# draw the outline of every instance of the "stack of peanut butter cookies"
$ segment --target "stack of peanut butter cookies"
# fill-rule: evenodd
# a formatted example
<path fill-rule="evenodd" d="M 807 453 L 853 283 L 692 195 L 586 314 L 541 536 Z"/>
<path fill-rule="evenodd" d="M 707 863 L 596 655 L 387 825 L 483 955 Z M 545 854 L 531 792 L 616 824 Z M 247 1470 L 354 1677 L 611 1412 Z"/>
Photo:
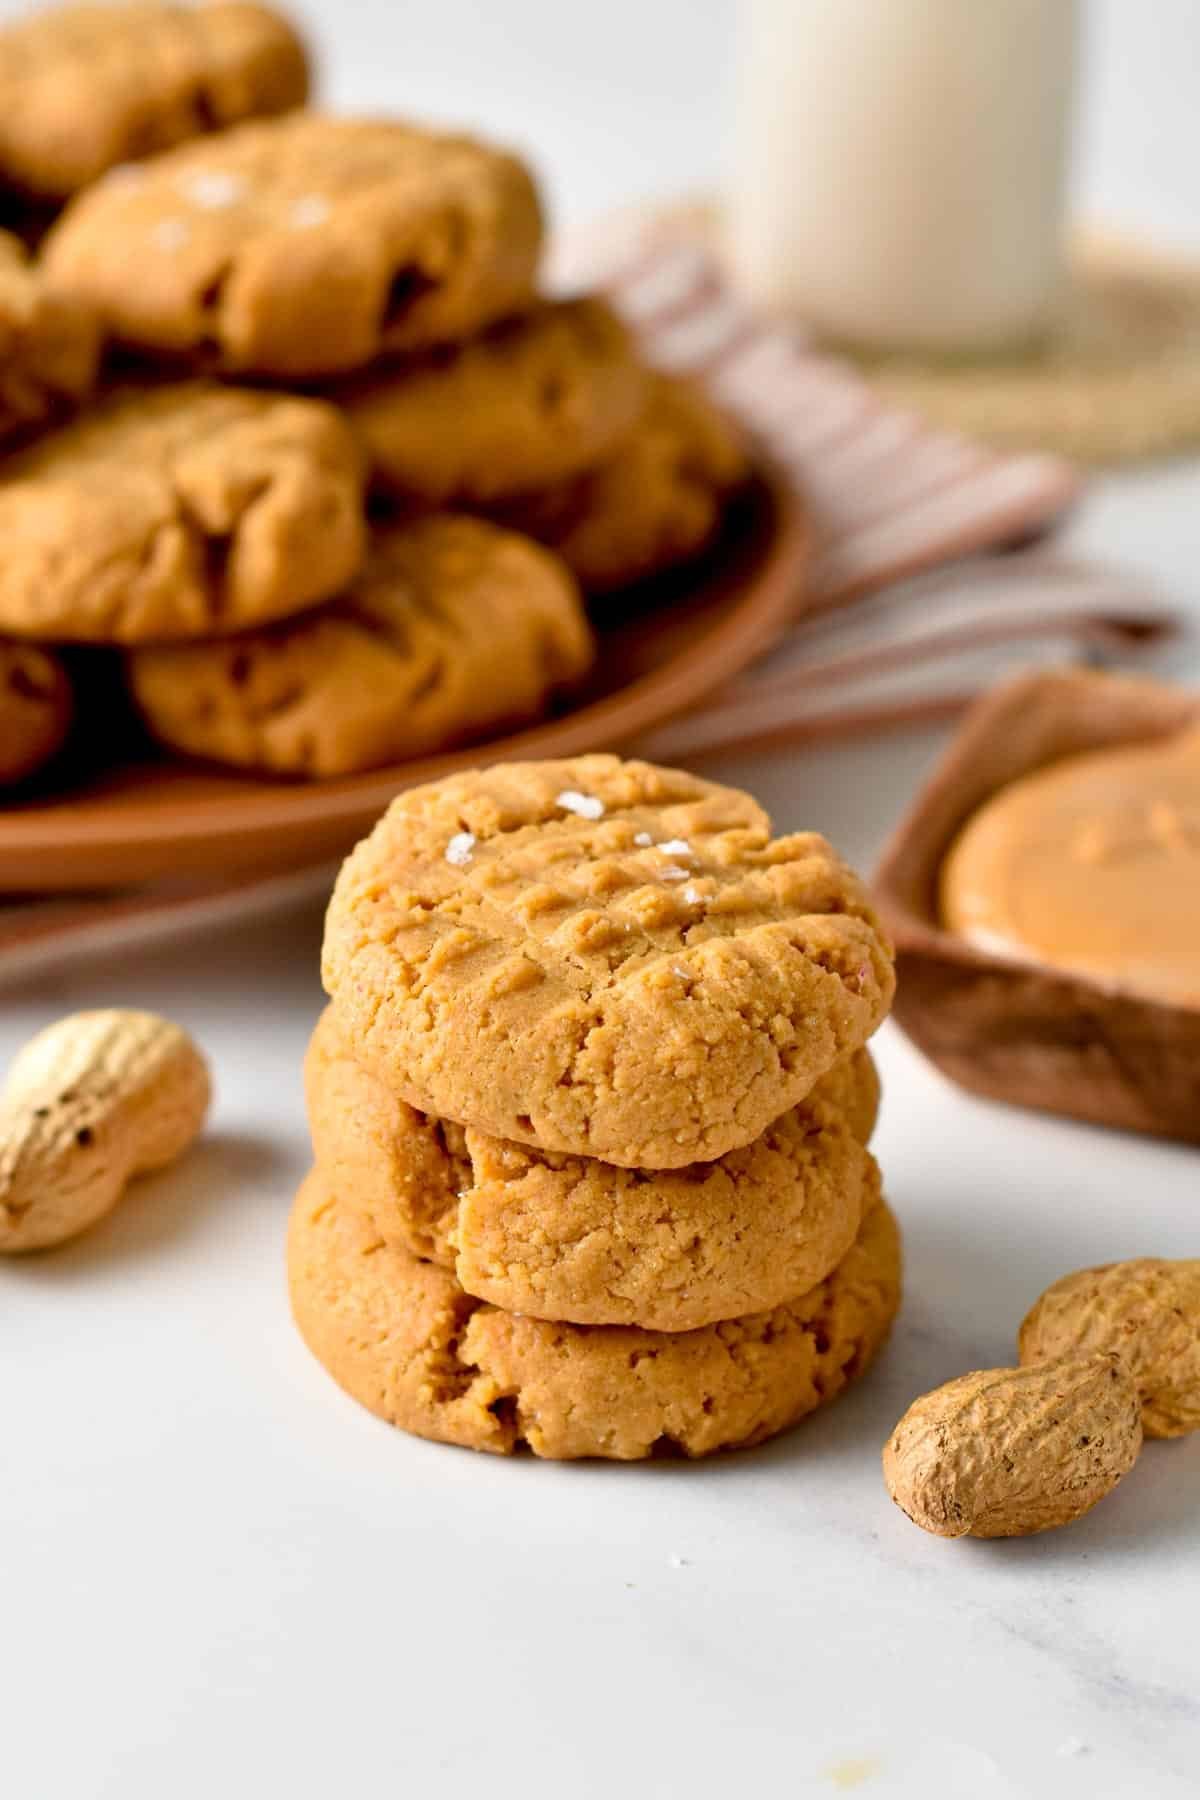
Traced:
<path fill-rule="evenodd" d="M 71 686 L 55 647 L 74 643 L 120 650 L 132 703 L 151 736 L 168 751 L 259 772 L 306 778 L 338 776 L 446 749 L 533 721 L 575 694 L 596 657 L 584 596 L 620 587 L 699 552 L 712 538 L 745 467 L 737 437 L 698 391 L 643 367 L 628 333 L 601 296 L 551 299 L 539 289 L 544 213 L 531 172 L 503 148 L 393 119 L 335 118 L 303 110 L 310 80 L 305 49 L 288 21 L 258 5 L 117 2 L 48 10 L 0 30 L 0 97 L 11 96 L 0 141 L 0 213 L 26 241 L 0 236 L 0 652 L 25 669 L 8 642 L 36 642 L 52 673 L 31 709 L 24 673 L 0 682 L 0 737 L 16 746 L 0 763 L 0 783 L 24 778 L 54 754 L 70 726 Z M 74 680 L 87 680 L 88 657 L 73 657 Z"/>
<path fill-rule="evenodd" d="M 294 1312 L 309 1347 L 348 1392 L 383 1418 L 421 1436 L 503 1453 L 526 1446 L 542 1457 L 635 1459 L 670 1449 L 694 1456 L 761 1441 L 837 1395 L 866 1365 L 885 1338 L 900 1297 L 900 1243 L 869 1148 L 879 1089 L 866 1042 L 885 1016 L 894 990 L 890 949 L 854 875 L 815 833 L 772 838 L 769 819 L 750 797 L 677 771 L 598 756 L 469 772 L 401 795 L 344 865 L 329 910 L 323 960 L 330 1002 L 310 1044 L 306 1085 L 317 1166 L 295 1202 L 288 1267 Z"/>

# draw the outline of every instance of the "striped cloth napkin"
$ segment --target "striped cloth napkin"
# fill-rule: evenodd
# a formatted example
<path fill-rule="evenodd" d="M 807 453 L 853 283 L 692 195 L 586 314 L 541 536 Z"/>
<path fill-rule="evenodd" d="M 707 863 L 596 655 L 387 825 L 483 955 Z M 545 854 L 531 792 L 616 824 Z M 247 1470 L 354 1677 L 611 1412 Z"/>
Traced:
<path fill-rule="evenodd" d="M 638 742 L 638 751 L 665 760 L 695 761 L 727 750 L 774 747 L 950 715 L 1019 661 L 1127 661 L 1173 634 L 1176 615 L 1136 577 L 1054 557 L 1039 542 L 1079 495 L 1083 481 L 1073 466 L 1053 454 L 1000 454 L 884 402 L 850 363 L 826 352 L 796 329 L 762 319 L 734 292 L 705 244 L 688 241 L 686 212 L 666 227 L 654 217 L 627 215 L 578 243 L 560 246 L 555 270 L 560 286 L 605 285 L 637 333 L 649 360 L 697 378 L 791 471 L 813 510 L 818 548 L 793 629 L 770 656 L 686 715 Z M 703 215 L 692 215 L 692 232 L 701 239 L 712 232 Z"/>
<path fill-rule="evenodd" d="M 729 288 L 714 257 L 697 246 L 670 243 L 637 249 L 622 259 L 592 256 L 578 274 L 606 288 L 637 333 L 649 361 L 698 379 L 792 471 L 813 510 L 820 541 L 803 608 L 841 605 L 915 571 L 1044 532 L 1081 492 L 1081 478 L 1071 465 L 1051 454 L 999 454 L 884 403 L 850 363 L 827 353 L 795 331 L 762 319 Z"/>
<path fill-rule="evenodd" d="M 555 267 L 561 284 L 606 286 L 655 363 L 695 375 L 794 474 L 813 511 L 818 547 L 793 630 L 766 661 L 635 746 L 640 753 L 688 763 L 733 748 L 770 747 L 944 714 L 964 702 L 1016 660 L 1122 659 L 1172 630 L 1172 614 L 1134 580 L 1055 559 L 1043 549 L 1012 549 L 1043 537 L 1081 490 L 1078 472 L 1056 456 L 997 454 L 882 403 L 854 369 L 789 330 L 761 319 L 731 291 L 714 257 L 699 243 L 660 238 L 637 218 L 560 246 Z M 264 911 L 326 892 L 333 872 L 325 866 L 301 874 L 93 897 L 0 902 L 0 981 L 25 977 L 64 963 Z"/>

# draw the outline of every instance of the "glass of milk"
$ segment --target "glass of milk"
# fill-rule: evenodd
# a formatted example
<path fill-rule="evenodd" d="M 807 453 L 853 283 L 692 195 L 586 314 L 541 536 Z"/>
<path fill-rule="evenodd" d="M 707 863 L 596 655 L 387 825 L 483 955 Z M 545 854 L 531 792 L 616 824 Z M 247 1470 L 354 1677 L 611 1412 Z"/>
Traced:
<path fill-rule="evenodd" d="M 811 322 L 823 335 L 867 349 L 967 355 L 1005 351 L 1038 339 L 1052 319 L 1064 278 L 1064 205 L 1078 34 L 1078 0 L 742 0 L 737 14 L 742 32 L 733 184 L 728 206 L 731 253 L 743 285 L 758 301 Z"/>

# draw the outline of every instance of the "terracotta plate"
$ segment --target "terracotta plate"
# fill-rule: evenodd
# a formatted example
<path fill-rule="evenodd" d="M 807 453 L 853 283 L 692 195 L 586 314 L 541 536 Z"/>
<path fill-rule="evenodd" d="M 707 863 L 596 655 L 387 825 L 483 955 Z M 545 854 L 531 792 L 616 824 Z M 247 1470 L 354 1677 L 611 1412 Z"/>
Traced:
<path fill-rule="evenodd" d="M 165 877 L 280 872 L 340 855 L 361 835 L 398 789 L 483 761 L 568 755 L 620 746 L 691 705 L 766 649 L 800 608 L 810 536 L 805 511 L 788 479 L 763 462 L 712 555 L 688 571 L 601 604 L 601 660 L 588 688 L 571 710 L 512 736 L 352 777 L 302 784 L 271 781 L 165 759 L 127 763 L 0 811 L 0 892 L 12 893 L 124 886 Z"/>

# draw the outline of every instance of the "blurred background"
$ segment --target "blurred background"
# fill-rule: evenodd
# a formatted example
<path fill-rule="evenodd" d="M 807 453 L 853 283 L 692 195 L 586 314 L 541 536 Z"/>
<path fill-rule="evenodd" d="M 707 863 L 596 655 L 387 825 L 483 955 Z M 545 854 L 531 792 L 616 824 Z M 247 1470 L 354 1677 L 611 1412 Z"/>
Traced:
<path fill-rule="evenodd" d="M 632 199 L 673 197 L 717 184 L 726 155 L 738 0 L 610 0 L 596 7 L 542 0 L 442 0 L 434 6 L 406 0 L 310 0 L 292 9 L 307 27 L 324 69 L 324 97 L 334 105 L 410 111 L 504 135 L 535 158 L 559 220 L 574 224 L 600 210 Z M 1119 226 L 1135 226 L 1179 246 L 1200 247 L 1200 122 L 1197 118 L 1195 75 L 1200 63 L 1200 7 L 1192 0 L 1156 0 L 1149 7 L 1126 0 L 1084 0 L 1084 62 L 1074 183 L 1078 210 Z"/>
<path fill-rule="evenodd" d="M 335 107 L 390 108 L 498 134 L 534 160 L 558 226 L 576 227 L 609 210 L 716 191 L 731 168 L 738 22 L 748 0 L 607 0 L 603 6 L 564 5 L 556 0 L 443 0 L 432 6 L 401 0 L 309 0 L 293 9 L 314 42 L 325 99 Z M 1200 252 L 1200 122 L 1194 73 L 1200 66 L 1200 6 L 1193 0 L 1156 0 L 1151 7 L 1124 0 L 1081 0 L 1082 49 L 1071 179 L 1070 213 L 1155 247 Z M 1190 612 L 1193 604 L 1193 533 L 1186 523 L 1195 499 L 1196 463 L 1187 457 L 1133 466 L 1095 480 L 1058 539 L 1064 551 L 1140 570 Z"/>

